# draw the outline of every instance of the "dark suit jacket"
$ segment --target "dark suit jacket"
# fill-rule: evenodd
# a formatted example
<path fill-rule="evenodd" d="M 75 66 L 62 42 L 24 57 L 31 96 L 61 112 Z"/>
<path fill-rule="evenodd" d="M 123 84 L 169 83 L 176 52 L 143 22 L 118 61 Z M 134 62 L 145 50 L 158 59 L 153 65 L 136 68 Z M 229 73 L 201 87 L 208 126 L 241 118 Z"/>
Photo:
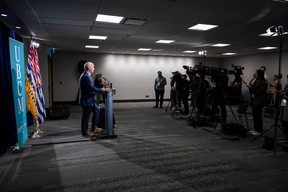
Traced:
<path fill-rule="evenodd" d="M 103 92 L 102 89 L 101 89 L 94 87 L 93 83 L 92 78 L 89 74 L 89 73 L 85 71 L 81 74 L 80 79 L 80 85 L 79 100 L 79 104 L 83 105 L 84 106 L 93 106 L 94 102 L 94 97 L 97 92 Z"/>

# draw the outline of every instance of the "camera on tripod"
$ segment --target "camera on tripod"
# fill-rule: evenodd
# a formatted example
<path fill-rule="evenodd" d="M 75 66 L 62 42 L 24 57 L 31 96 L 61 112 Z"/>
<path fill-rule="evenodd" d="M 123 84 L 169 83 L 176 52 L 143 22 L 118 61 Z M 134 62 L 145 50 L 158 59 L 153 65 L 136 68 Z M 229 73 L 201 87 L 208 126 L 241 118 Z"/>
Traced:
<path fill-rule="evenodd" d="M 200 74 L 206 75 L 210 75 L 211 71 L 210 67 L 198 65 L 193 66 L 195 67 L 190 67 L 185 65 L 183 67 L 186 71 L 186 73 L 189 77 L 190 79 L 197 74 L 202 75 Z"/>
<path fill-rule="evenodd" d="M 235 76 L 235 80 L 233 80 L 237 82 L 241 81 L 242 77 L 241 79 L 241 75 L 243 75 L 243 71 L 241 71 L 245 68 L 241 66 L 234 66 L 233 64 L 231 65 L 234 69 L 233 70 L 229 70 L 228 72 L 229 74 L 233 74 Z"/>

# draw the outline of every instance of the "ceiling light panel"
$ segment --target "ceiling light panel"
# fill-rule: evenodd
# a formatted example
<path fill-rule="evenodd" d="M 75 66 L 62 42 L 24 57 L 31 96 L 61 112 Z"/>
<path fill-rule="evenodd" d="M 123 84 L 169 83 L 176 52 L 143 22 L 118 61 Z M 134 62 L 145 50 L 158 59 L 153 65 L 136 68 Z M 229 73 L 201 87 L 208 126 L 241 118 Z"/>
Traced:
<path fill-rule="evenodd" d="M 90 45 L 86 45 L 85 48 L 94 48 L 95 49 L 100 47 L 98 46 Z"/>
<path fill-rule="evenodd" d="M 138 51 L 151 51 L 151 48 L 139 48 Z"/>
<path fill-rule="evenodd" d="M 262 47 L 257 49 L 264 50 L 270 50 L 277 49 L 277 47 Z"/>
<path fill-rule="evenodd" d="M 235 55 L 237 53 L 224 53 L 221 55 L 227 55 L 227 56 L 231 55 Z"/>
<path fill-rule="evenodd" d="M 191 30 L 196 30 L 205 31 L 218 27 L 218 25 L 203 24 L 198 24 L 193 26 L 187 29 Z"/>
<path fill-rule="evenodd" d="M 159 40 L 154 43 L 157 43 L 167 44 L 172 43 L 176 41 L 173 40 Z"/>
<path fill-rule="evenodd" d="M 101 22 L 116 23 L 120 23 L 123 19 L 125 17 L 120 16 L 106 15 L 102 14 L 98 14 L 96 18 L 96 21 Z"/>
<path fill-rule="evenodd" d="M 223 47 L 230 46 L 230 44 L 218 43 L 216 44 L 214 44 L 210 46 L 217 47 Z"/>
<path fill-rule="evenodd" d="M 91 35 L 90 34 L 89 39 L 105 40 L 107 37 L 108 36 L 101 36 Z"/>
<path fill-rule="evenodd" d="M 195 53 L 197 51 L 189 50 L 185 50 L 187 51 L 183 51 L 183 53 Z"/>

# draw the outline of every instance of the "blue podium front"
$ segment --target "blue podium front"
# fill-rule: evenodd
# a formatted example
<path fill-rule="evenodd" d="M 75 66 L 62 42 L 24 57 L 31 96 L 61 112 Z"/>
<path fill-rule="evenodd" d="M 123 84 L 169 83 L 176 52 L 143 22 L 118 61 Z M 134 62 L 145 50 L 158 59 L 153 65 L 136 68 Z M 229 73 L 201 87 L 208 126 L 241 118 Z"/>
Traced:
<path fill-rule="evenodd" d="M 113 94 L 115 93 L 115 89 L 111 89 L 113 90 L 111 92 L 107 92 L 105 98 L 105 134 L 98 135 L 95 137 L 100 139 L 103 138 L 113 138 L 117 137 L 114 132 L 114 123 L 113 106 Z"/>

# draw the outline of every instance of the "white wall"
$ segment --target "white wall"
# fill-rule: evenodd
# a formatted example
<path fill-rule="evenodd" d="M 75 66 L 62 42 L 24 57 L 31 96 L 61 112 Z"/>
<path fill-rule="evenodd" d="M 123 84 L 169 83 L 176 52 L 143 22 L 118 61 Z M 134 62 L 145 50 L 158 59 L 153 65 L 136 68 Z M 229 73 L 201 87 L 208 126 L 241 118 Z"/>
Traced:
<path fill-rule="evenodd" d="M 201 58 L 177 57 L 151 56 L 121 55 L 88 53 L 66 52 L 57 52 L 52 55 L 53 61 L 53 92 L 54 102 L 66 102 L 75 101 L 77 96 L 79 75 L 78 70 L 78 62 L 81 60 L 93 61 L 95 65 L 95 72 L 101 72 L 105 78 L 109 79 L 117 90 L 113 100 L 131 100 L 154 99 L 153 83 L 159 69 L 161 70 L 169 83 L 172 71 L 177 70 L 184 74 L 183 65 L 193 66 L 204 60 Z M 206 58 L 206 66 L 222 66 L 228 69 L 232 69 L 231 64 L 244 67 L 243 74 L 243 80 L 248 83 L 255 71 L 262 65 L 266 66 L 269 79 L 271 81 L 273 75 L 278 73 L 279 54 L 277 51 L 271 53 L 236 57 L 221 59 Z M 38 51 L 43 82 L 45 98 L 46 103 L 48 103 L 48 89 L 47 49 L 40 47 Z M 288 73 L 288 51 L 282 53 L 282 60 L 281 71 L 283 75 L 282 84 L 286 83 L 286 76 Z M 244 84 L 242 90 L 246 99 L 249 99 L 249 95 L 248 90 Z M 170 85 L 166 86 L 165 98 L 169 98 Z M 229 75 L 230 81 L 233 80 L 233 76 Z M 149 95 L 148 99 L 145 95 Z"/>
<path fill-rule="evenodd" d="M 112 97 L 115 100 L 138 100 L 155 99 L 153 86 L 155 77 L 157 76 L 157 71 L 160 70 L 167 79 L 168 87 L 166 85 L 165 98 L 169 98 L 170 86 L 169 87 L 171 72 L 178 70 L 181 74 L 187 72 L 183 69 L 183 65 L 191 66 L 191 67 L 204 60 L 201 58 L 155 56 L 124 55 L 88 53 L 66 52 L 56 52 L 53 56 L 53 92 L 54 102 L 58 102 L 75 101 L 77 96 L 79 75 L 78 70 L 78 62 L 81 60 L 92 61 L 95 65 L 95 70 L 94 74 L 97 72 L 101 72 L 105 78 L 110 80 L 116 90 L 116 95 Z M 206 59 L 206 64 L 210 66 L 220 66 L 220 59 Z M 146 97 L 147 94 L 150 97 Z"/>

